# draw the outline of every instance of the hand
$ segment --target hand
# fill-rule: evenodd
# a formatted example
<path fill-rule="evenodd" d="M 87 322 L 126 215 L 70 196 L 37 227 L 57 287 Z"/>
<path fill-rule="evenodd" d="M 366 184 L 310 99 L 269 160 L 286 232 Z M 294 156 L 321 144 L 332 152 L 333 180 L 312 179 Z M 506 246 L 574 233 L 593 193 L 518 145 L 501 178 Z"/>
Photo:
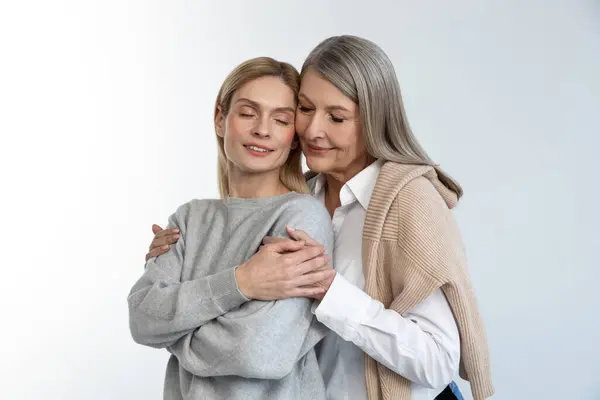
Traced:
<path fill-rule="evenodd" d="M 249 299 L 268 300 L 275 300 L 293 297 L 313 297 L 323 293 L 324 289 L 316 284 L 322 281 L 329 279 L 334 272 L 331 268 L 327 269 L 321 269 L 329 263 L 330 257 L 324 254 L 324 246 L 305 246 L 305 242 L 289 239 L 283 239 L 275 243 L 270 243 L 261 246 L 255 255 L 236 269 L 236 278 L 239 290 Z"/>
<path fill-rule="evenodd" d="M 287 229 L 288 235 L 292 238 L 299 241 L 303 241 L 306 246 L 323 246 L 317 242 L 302 230 L 296 230 L 288 226 Z M 335 276 L 335 271 L 330 277 L 323 280 L 315 283 L 312 287 L 319 287 L 323 289 L 323 292 L 307 297 L 311 297 L 317 300 L 322 300 L 327 291 L 331 285 Z M 269 237 L 265 237 L 262 244 L 279 243 L 288 239 L 283 238 Z M 330 264 L 327 264 L 322 267 L 318 269 L 318 271 L 333 270 Z"/>
<path fill-rule="evenodd" d="M 154 238 L 150 245 L 149 250 L 145 258 L 147 262 L 151 257 L 156 257 L 167 252 L 171 244 L 176 243 L 179 238 L 179 229 L 173 229 L 163 230 L 159 225 L 153 224 L 152 226 L 152 230 L 154 234 Z"/>

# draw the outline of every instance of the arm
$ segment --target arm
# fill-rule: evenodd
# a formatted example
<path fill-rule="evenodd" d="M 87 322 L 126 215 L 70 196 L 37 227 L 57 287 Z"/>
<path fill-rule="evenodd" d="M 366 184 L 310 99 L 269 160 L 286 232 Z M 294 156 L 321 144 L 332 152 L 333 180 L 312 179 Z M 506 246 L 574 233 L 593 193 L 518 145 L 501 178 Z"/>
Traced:
<path fill-rule="evenodd" d="M 451 382 L 458 370 L 460 351 L 460 340 L 455 320 L 445 297 L 440 288 L 403 316 L 393 310 L 387 309 L 382 304 L 348 281 L 338 273 L 323 300 L 314 311 L 318 320 L 346 340 L 354 343 L 372 358 L 396 373 L 424 387 L 439 388 Z"/>
<path fill-rule="evenodd" d="M 213 275 L 181 283 L 181 275 L 185 252 L 186 204 L 169 218 L 169 226 L 181 230 L 181 237 L 167 252 L 159 257 L 149 259 L 144 274 L 131 289 L 128 299 L 131 334 L 137 343 L 158 348 L 163 348 L 171 345 L 191 331 L 247 301 L 238 289 L 235 279 L 235 267 Z"/>
<path fill-rule="evenodd" d="M 181 366 L 191 373 L 198 376 L 212 376 L 235 375 L 247 378 L 270 379 L 279 379 L 287 375 L 304 355 L 317 344 L 326 332 L 326 328 L 315 320 L 310 310 L 311 300 L 306 298 L 291 298 L 269 302 L 250 301 L 237 310 L 232 311 L 213 320 L 187 335 L 168 349 L 176 356 Z M 321 204 L 309 202 L 310 207 L 304 206 L 300 209 L 291 210 L 285 222 L 309 232 L 323 243 L 327 252 L 332 253 L 333 234 L 328 214 Z M 283 234 L 285 230 L 283 225 L 275 234 Z"/>
<path fill-rule="evenodd" d="M 386 309 L 384 305 L 350 283 L 338 273 L 331 286 L 314 312 L 318 319 L 345 339 L 354 343 L 375 360 L 396 373 L 424 387 L 438 388 L 450 383 L 458 370 L 460 355 L 460 339 L 456 322 L 445 295 L 439 287 L 417 304 L 413 304 L 403 316 L 391 309 Z M 420 260 L 432 261 L 431 269 L 450 268 L 454 261 L 446 255 L 455 251 L 457 236 L 451 212 L 428 180 L 416 180 L 407 184 L 400 194 L 404 208 L 412 211 L 402 213 L 398 225 L 399 233 L 403 240 L 394 251 L 394 264 L 404 271 L 420 268 Z M 428 254 L 429 248 L 423 243 L 434 244 L 439 259 Z M 391 280 L 392 290 L 396 296 L 401 289 L 395 286 L 396 279 Z M 411 276 L 406 276 L 406 289 L 411 287 Z M 401 271 L 391 271 L 392 278 Z"/>
<path fill-rule="evenodd" d="M 280 379 L 289 374 L 297 362 L 301 358 L 323 338 L 326 329 L 314 319 L 310 311 L 310 300 L 305 298 L 293 298 L 269 302 L 257 301 L 250 301 L 239 309 L 219 317 L 187 335 L 168 348 L 171 353 L 176 356 L 181 366 L 192 374 L 203 377 L 233 375 L 249 378 L 266 379 Z"/>

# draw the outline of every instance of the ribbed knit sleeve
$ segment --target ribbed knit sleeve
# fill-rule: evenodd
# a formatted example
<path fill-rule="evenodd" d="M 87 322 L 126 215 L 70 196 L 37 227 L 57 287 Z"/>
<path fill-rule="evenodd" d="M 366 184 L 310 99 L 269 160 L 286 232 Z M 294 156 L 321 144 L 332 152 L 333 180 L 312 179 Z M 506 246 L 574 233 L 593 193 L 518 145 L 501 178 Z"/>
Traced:
<path fill-rule="evenodd" d="M 472 392 L 475 400 L 484 400 L 494 394 L 491 374 L 487 341 L 482 319 L 468 274 L 465 251 L 460 231 L 450 208 L 455 204 L 452 193 L 441 188 L 432 167 L 426 170 L 422 167 L 391 164 L 381 172 L 369 206 L 369 211 L 364 230 L 363 247 L 368 252 L 364 255 L 367 271 L 366 290 L 370 295 L 383 301 L 388 308 L 404 314 L 440 287 L 447 298 L 457 322 L 461 339 L 461 376 L 471 383 Z M 372 360 L 367 360 L 366 373 L 369 399 L 410 399 L 410 382 L 380 365 L 375 366 Z"/>
<path fill-rule="evenodd" d="M 471 382 L 474 399 L 484 399 L 492 395 L 494 391 L 491 381 L 487 343 L 482 321 L 467 271 L 467 262 L 462 238 L 454 217 L 444 200 L 429 180 L 420 176 L 406 184 L 395 200 L 398 216 L 398 247 L 399 251 L 397 263 L 404 265 L 405 277 L 404 289 L 393 301 L 390 308 L 400 310 L 410 309 L 421 300 L 422 294 L 430 292 L 433 284 L 442 288 L 452 307 L 461 335 L 461 376 Z"/>

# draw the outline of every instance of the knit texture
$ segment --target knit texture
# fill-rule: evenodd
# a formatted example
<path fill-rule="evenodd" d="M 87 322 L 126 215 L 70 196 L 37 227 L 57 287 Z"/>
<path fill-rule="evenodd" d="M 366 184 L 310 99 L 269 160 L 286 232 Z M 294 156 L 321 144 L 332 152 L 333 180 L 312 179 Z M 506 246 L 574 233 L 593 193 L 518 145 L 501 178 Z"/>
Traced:
<path fill-rule="evenodd" d="M 290 193 L 279 196 L 256 199 L 228 198 L 224 200 L 193 200 L 179 207 L 169 220 L 168 228 L 180 228 L 181 237 L 165 254 L 149 260 L 142 276 L 134 285 L 128 297 L 131 335 L 136 342 L 154 348 L 165 348 L 171 355 L 166 369 L 163 400 L 278 399 L 325 400 L 326 393 L 316 356 L 315 346 L 327 332 L 326 327 L 318 322 L 311 312 L 312 300 L 305 298 L 292 298 L 273 301 L 249 300 L 238 290 L 234 269 L 255 254 L 265 236 L 287 237 L 286 225 L 303 230 L 324 246 L 328 254 L 332 254 L 334 236 L 328 212 L 320 201 L 307 194 Z"/>
<path fill-rule="evenodd" d="M 468 274 L 466 257 L 460 233 L 451 211 L 457 203 L 457 196 L 439 181 L 434 168 L 427 166 L 410 165 L 387 162 L 383 166 L 376 183 L 369 205 L 363 231 L 363 266 L 365 273 L 365 293 L 402 315 L 440 287 L 447 298 L 456 319 L 461 339 L 461 355 L 460 376 L 470 382 L 474 400 L 482 400 L 491 396 L 494 392 L 491 376 L 487 341 L 482 320 Z M 366 381 L 369 400 L 411 400 L 411 382 L 366 356 Z"/>

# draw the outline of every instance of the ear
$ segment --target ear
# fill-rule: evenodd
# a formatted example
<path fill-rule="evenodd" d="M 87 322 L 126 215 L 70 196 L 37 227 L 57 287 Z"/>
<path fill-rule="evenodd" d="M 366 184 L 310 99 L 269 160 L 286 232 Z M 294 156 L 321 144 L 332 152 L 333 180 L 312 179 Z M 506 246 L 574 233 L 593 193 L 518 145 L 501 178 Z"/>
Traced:
<path fill-rule="evenodd" d="M 216 133 L 219 137 L 223 138 L 225 129 L 224 130 L 225 121 L 225 117 L 221 105 L 217 105 L 215 112 L 215 117 L 214 121 Z"/>

